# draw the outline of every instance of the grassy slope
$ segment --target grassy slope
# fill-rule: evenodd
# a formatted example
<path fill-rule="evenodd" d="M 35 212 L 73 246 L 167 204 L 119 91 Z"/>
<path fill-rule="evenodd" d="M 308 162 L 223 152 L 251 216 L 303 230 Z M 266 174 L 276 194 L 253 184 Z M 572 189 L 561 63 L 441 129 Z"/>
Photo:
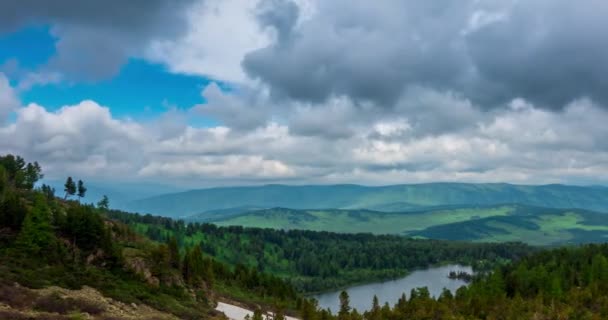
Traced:
<path fill-rule="evenodd" d="M 520 241 L 535 245 L 551 245 L 574 244 L 593 242 L 605 242 L 608 238 L 608 220 L 605 214 L 581 210 L 567 210 L 532 208 L 528 208 L 529 211 L 521 210 L 514 211 L 511 215 L 502 217 L 496 216 L 450 224 L 438 225 L 413 234 L 418 236 L 441 239 L 482 241 L 489 242 Z"/>
<path fill-rule="evenodd" d="M 442 209 L 436 210 L 399 213 L 389 213 L 365 210 L 296 210 L 277 208 L 251 212 L 235 217 L 217 221 L 215 223 L 222 226 L 229 225 L 238 225 L 250 227 L 263 227 L 279 229 L 297 229 L 346 233 L 352 233 L 369 232 L 377 234 L 405 234 L 418 230 L 423 230 L 432 226 L 464 221 L 479 217 L 486 217 L 500 215 L 506 215 L 512 208 L 508 206 L 482 208 Z"/>
<path fill-rule="evenodd" d="M 399 234 L 438 239 L 484 241 L 496 242 L 521 241 L 536 245 L 547 245 L 589 242 L 602 242 L 608 239 L 608 221 L 605 214 L 575 209 L 554 209 L 515 205 L 503 205 L 499 206 L 444 209 L 399 213 L 388 213 L 363 210 L 295 210 L 278 208 L 251 212 L 238 216 L 214 222 L 222 226 L 235 225 L 281 229 L 300 229 L 346 233 L 369 232 L 377 234 Z"/>
<path fill-rule="evenodd" d="M 269 185 L 254 187 L 230 187 L 195 190 L 181 193 L 168 194 L 132 202 L 126 209 L 173 217 L 181 217 L 219 209 L 225 209 L 249 206 L 264 208 L 281 207 L 300 209 L 340 208 L 345 209 L 366 209 L 384 211 L 398 211 L 413 210 L 427 206 L 450 205 L 492 205 L 504 203 L 519 203 L 527 205 L 562 208 L 581 208 L 599 211 L 608 211 L 608 188 L 598 187 L 583 187 L 556 185 L 528 186 L 502 184 L 429 183 L 413 185 L 399 185 L 379 187 L 367 187 L 354 185 L 306 186 Z"/>

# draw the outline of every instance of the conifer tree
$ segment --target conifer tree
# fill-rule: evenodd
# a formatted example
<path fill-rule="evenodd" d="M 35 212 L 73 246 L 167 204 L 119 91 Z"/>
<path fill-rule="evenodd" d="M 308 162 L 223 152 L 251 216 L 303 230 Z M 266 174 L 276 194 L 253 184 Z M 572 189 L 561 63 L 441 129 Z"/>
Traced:
<path fill-rule="evenodd" d="M 381 307 L 380 307 L 378 298 L 375 294 L 372 301 L 372 307 L 370 311 L 366 313 L 366 319 L 373 320 L 380 320 L 381 318 Z"/>
<path fill-rule="evenodd" d="M 65 193 L 64 199 L 67 199 L 68 196 L 72 196 L 76 194 L 76 185 L 72 177 L 68 177 L 64 185 L 64 189 Z"/>
<path fill-rule="evenodd" d="M 190 251 L 186 248 L 185 253 L 182 262 L 181 267 L 182 265 L 182 275 L 184 279 L 187 283 L 192 283 L 192 277 L 193 279 L 192 273 L 190 259 Z"/>
<path fill-rule="evenodd" d="M 284 312 L 282 308 L 277 308 L 277 310 L 274 315 L 274 319 L 272 320 L 286 320 L 286 318 L 284 314 Z"/>
<path fill-rule="evenodd" d="M 351 308 L 349 304 L 350 304 L 349 297 L 348 293 L 346 291 L 342 291 L 340 294 L 339 298 L 340 302 L 340 309 L 338 315 L 338 319 L 342 320 L 347 319 L 349 319 L 349 315 Z"/>
<path fill-rule="evenodd" d="M 84 197 L 85 197 L 87 189 L 84 185 L 84 184 L 82 180 L 78 180 L 77 190 L 77 194 L 79 198 L 80 199 Z"/>
<path fill-rule="evenodd" d="M 167 244 L 169 249 L 171 267 L 178 270 L 180 269 L 180 255 L 177 240 L 173 235 L 169 240 Z"/>
<path fill-rule="evenodd" d="M 259 308 L 256 308 L 253 314 L 252 320 L 263 320 L 264 318 L 262 312 Z"/>
<path fill-rule="evenodd" d="M 0 204 L 4 201 L 5 197 L 6 192 L 7 194 L 8 184 L 8 177 L 5 169 L 1 164 L 0 166 Z"/>
<path fill-rule="evenodd" d="M 107 196 L 105 195 L 104 194 L 102 198 L 97 204 L 97 206 L 99 209 L 106 210 L 106 211 L 109 210 L 109 200 Z"/>

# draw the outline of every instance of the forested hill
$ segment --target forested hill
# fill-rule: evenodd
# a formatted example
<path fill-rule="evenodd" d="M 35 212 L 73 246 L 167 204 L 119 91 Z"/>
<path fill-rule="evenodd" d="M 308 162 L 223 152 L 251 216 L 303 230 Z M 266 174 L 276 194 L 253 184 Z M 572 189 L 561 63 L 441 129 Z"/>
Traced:
<path fill-rule="evenodd" d="M 179 243 L 188 246 L 199 244 L 204 252 L 223 262 L 230 264 L 244 264 L 266 273 L 276 275 L 285 279 L 303 292 L 312 292 L 335 289 L 358 283 L 395 278 L 414 270 L 438 264 L 456 263 L 471 265 L 477 269 L 485 269 L 509 261 L 516 260 L 536 250 L 531 247 L 518 242 L 504 243 L 473 243 L 449 241 L 414 239 L 391 235 L 375 236 L 369 233 L 345 234 L 299 230 L 282 230 L 236 227 L 218 227 L 212 224 L 189 224 L 164 217 L 144 216 L 116 211 L 109 211 L 108 216 L 129 225 L 135 230 L 162 243 L 175 236 Z"/>
<path fill-rule="evenodd" d="M 552 185 L 533 186 L 501 184 L 430 183 L 426 184 L 400 185 L 373 187 L 354 185 L 321 185 L 301 186 L 271 185 L 247 187 L 228 187 L 194 190 L 185 192 L 162 195 L 130 202 L 124 209 L 131 211 L 149 213 L 171 217 L 181 217 L 213 210 L 241 207 L 254 207 L 263 208 L 280 207 L 296 209 L 366 209 L 382 211 L 405 211 L 429 206 L 452 205 L 487 205 L 513 203 L 553 208 L 579 208 L 604 212 L 608 210 L 608 187 Z"/>
<path fill-rule="evenodd" d="M 164 243 L 155 242 L 135 232 L 124 224 L 107 218 L 108 204 L 107 197 L 96 205 L 81 205 L 77 198 L 84 198 L 87 189 L 83 181 L 68 178 L 65 185 L 66 196 L 56 197 L 54 189 L 47 184 L 35 189 L 36 182 L 43 176 L 38 163 L 27 163 L 22 157 L 0 156 L 0 319 L 223 319 L 214 309 L 217 298 L 222 298 L 280 311 L 286 308 L 294 310 L 301 299 L 292 286 L 275 276 L 264 274 L 244 265 L 232 266 L 219 262 L 203 252 L 200 245 L 178 247 L 175 237 Z"/>

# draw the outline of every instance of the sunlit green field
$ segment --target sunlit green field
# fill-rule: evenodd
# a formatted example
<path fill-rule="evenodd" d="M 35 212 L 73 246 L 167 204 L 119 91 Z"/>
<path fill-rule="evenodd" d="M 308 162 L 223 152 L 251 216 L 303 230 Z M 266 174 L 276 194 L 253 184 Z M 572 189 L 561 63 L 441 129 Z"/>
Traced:
<path fill-rule="evenodd" d="M 512 208 L 505 206 L 501 207 L 479 209 L 474 208 L 401 213 L 389 213 L 361 210 L 307 210 L 273 209 L 263 210 L 216 222 L 219 225 L 239 225 L 243 226 L 282 229 L 300 229 L 346 233 L 355 233 L 366 232 L 378 234 L 406 234 L 414 231 L 423 230 L 432 226 L 488 217 L 508 215 Z"/>
<path fill-rule="evenodd" d="M 608 240 L 608 215 L 582 210 L 553 209 L 510 205 L 505 206 L 435 209 L 412 212 L 390 213 L 362 210 L 295 210 L 278 208 L 256 211 L 214 222 L 220 226 L 234 225 L 280 229 L 300 229 L 346 233 L 354 233 L 365 232 L 377 234 L 399 234 L 423 238 L 495 242 L 520 241 L 535 245 L 550 245 L 589 242 L 602 242 Z"/>

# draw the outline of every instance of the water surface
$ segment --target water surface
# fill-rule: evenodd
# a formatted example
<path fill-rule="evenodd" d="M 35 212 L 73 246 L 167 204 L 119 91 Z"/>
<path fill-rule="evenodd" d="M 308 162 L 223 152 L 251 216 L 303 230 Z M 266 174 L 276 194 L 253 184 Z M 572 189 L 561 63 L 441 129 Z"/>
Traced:
<path fill-rule="evenodd" d="M 371 309 L 373 295 L 377 296 L 381 305 L 387 302 L 392 306 L 396 303 L 403 293 L 409 295 L 411 289 L 426 286 L 432 296 L 436 296 L 440 295 L 444 287 L 453 292 L 467 283 L 462 280 L 456 279 L 449 279 L 448 275 L 450 271 L 463 271 L 468 273 L 472 273 L 472 267 L 456 265 L 447 265 L 447 266 L 428 268 L 429 269 L 415 271 L 404 277 L 399 279 L 362 285 L 354 286 L 346 289 L 350 298 L 350 306 L 361 312 Z M 314 296 L 319 302 L 319 306 L 324 309 L 329 308 L 335 313 L 339 308 L 339 295 L 342 290 L 320 294 Z"/>

